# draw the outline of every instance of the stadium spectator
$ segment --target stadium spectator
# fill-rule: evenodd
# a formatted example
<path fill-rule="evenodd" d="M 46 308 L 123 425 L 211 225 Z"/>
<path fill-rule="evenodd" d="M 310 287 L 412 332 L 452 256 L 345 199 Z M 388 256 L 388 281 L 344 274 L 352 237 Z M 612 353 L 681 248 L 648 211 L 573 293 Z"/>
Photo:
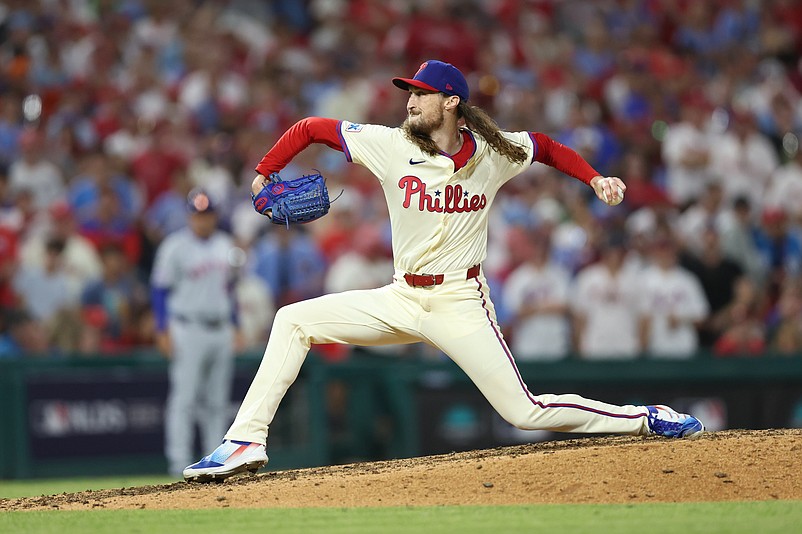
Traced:
<path fill-rule="evenodd" d="M 37 321 L 27 313 L 21 310 L 13 308 L 5 308 L 0 319 L 0 360 L 45 355 L 49 348 L 47 342 L 48 337 L 41 323 Z"/>
<path fill-rule="evenodd" d="M 569 317 L 569 303 L 570 273 L 553 262 L 550 257 L 550 242 L 547 234 L 536 232 L 529 232 L 526 240 L 520 243 L 524 250 L 520 252 L 524 257 L 524 262 L 511 272 L 504 283 L 502 299 L 510 315 L 510 333 L 512 350 L 518 360 L 527 361 L 550 361 L 565 358 L 571 350 L 571 338 Z"/>
<path fill-rule="evenodd" d="M 359 193 L 350 190 L 339 197 L 335 204 L 338 209 L 331 211 L 331 216 L 317 231 L 315 237 L 316 246 L 320 249 L 328 265 L 332 265 L 338 257 L 357 246 L 356 235 L 361 225 L 366 223 L 362 210 L 366 203 Z"/>
<path fill-rule="evenodd" d="M 233 116 L 241 116 L 249 97 L 249 87 L 242 75 L 232 69 L 233 53 L 228 42 L 220 36 L 210 35 L 202 53 L 190 58 L 195 66 L 178 84 L 178 102 L 181 107 L 188 111 L 201 133 L 211 133 L 227 125 L 234 125 Z"/>
<path fill-rule="evenodd" d="M 22 108 L 18 96 L 13 94 L 7 94 L 0 96 L 0 166 L 6 168 L 16 159 L 19 149 L 19 140 L 23 131 L 23 127 L 20 118 Z"/>
<path fill-rule="evenodd" d="M 792 157 L 783 165 L 774 171 L 763 202 L 766 207 L 780 209 L 787 213 L 792 223 L 796 225 L 802 225 L 802 147 L 798 147 L 794 152 Z"/>
<path fill-rule="evenodd" d="M 666 167 L 666 188 L 671 199 L 679 208 L 684 208 L 701 196 L 712 179 L 709 172 L 710 150 L 710 136 L 708 132 L 709 105 L 702 95 L 693 94 L 686 97 L 681 104 L 681 121 L 670 125 L 663 141 L 662 152 Z"/>
<path fill-rule="evenodd" d="M 739 196 L 747 196 L 754 205 L 759 205 L 763 199 L 771 177 L 779 163 L 777 155 L 768 139 L 757 129 L 753 116 L 747 111 L 733 111 L 729 117 L 729 128 L 724 133 L 714 136 L 711 144 L 709 169 L 712 175 L 720 178 L 725 201 L 730 201 Z"/>
<path fill-rule="evenodd" d="M 332 293 L 358 289 L 370 289 L 380 287 L 389 283 L 392 279 L 394 271 L 391 256 L 389 243 L 384 239 L 382 229 L 372 225 L 366 225 L 357 228 L 353 237 L 351 248 L 339 256 L 331 265 L 327 271 L 324 283 L 324 289 L 326 293 Z"/>
<path fill-rule="evenodd" d="M 16 271 L 12 284 L 19 301 L 19 310 L 31 316 L 39 325 L 26 327 L 25 332 L 39 332 L 44 336 L 42 340 L 31 342 L 35 347 L 45 346 L 56 354 L 68 354 L 76 352 L 79 348 L 82 332 L 79 311 L 79 296 L 70 285 L 69 278 L 63 264 L 63 253 L 66 241 L 56 236 L 47 240 L 45 261 L 41 268 L 32 267 Z"/>
<path fill-rule="evenodd" d="M 768 208 L 763 211 L 760 220 L 760 225 L 756 233 L 755 241 L 763 265 L 767 271 L 766 289 L 770 303 L 774 304 L 779 296 L 780 290 L 786 280 L 799 276 L 802 268 L 802 240 L 790 227 L 787 215 L 782 209 L 774 208 Z"/>
<path fill-rule="evenodd" d="M 798 278 L 788 278 L 783 284 L 777 304 L 774 311 L 774 317 L 770 318 L 769 325 L 771 330 L 770 339 L 770 347 L 779 353 L 787 355 L 798 355 L 802 350 L 802 280 Z"/>
<path fill-rule="evenodd" d="M 597 117 L 600 112 L 598 104 L 590 99 L 572 106 L 569 113 L 567 126 L 556 136 L 556 140 L 573 148 L 589 162 L 596 169 L 603 173 L 607 170 L 612 170 L 614 163 L 620 159 L 620 147 L 613 133 Z"/>
<path fill-rule="evenodd" d="M 600 261 L 584 268 L 578 273 L 573 281 L 570 300 L 574 323 L 575 347 L 581 358 L 589 360 L 616 359 L 636 359 L 642 351 L 638 330 L 638 323 L 642 293 L 638 280 L 639 273 L 626 264 L 627 247 L 624 235 L 613 235 L 601 245 Z"/>
<path fill-rule="evenodd" d="M 3 210 L 3 225 L 10 229 L 16 234 L 18 241 L 22 242 L 44 233 L 45 226 L 42 220 L 43 216 L 46 212 L 41 211 L 37 209 L 34 203 L 34 194 L 30 188 L 23 187 L 13 192 L 11 196 L 13 203 Z"/>
<path fill-rule="evenodd" d="M 173 174 L 177 171 L 185 168 L 186 164 L 185 158 L 173 148 L 168 135 L 169 129 L 165 121 L 156 124 L 149 139 L 149 146 L 140 152 L 133 160 L 130 165 L 131 174 L 134 181 L 143 192 L 145 205 L 149 207 L 159 195 L 169 188 Z"/>
<path fill-rule="evenodd" d="M 293 302 L 322 294 L 325 271 L 325 264 L 322 254 L 314 241 L 302 227 L 283 228 L 275 226 L 259 241 L 253 246 L 253 272 L 267 283 L 274 297 L 277 308 Z"/>
<path fill-rule="evenodd" d="M 709 317 L 699 323 L 699 342 L 701 347 L 710 348 L 719 339 L 723 332 L 721 323 L 716 321 L 716 314 L 731 303 L 736 295 L 736 286 L 744 274 L 742 268 L 736 262 L 725 257 L 722 252 L 718 231 L 712 225 L 703 230 L 701 251 L 697 253 L 680 253 L 680 265 L 694 275 L 701 285 L 709 305 Z M 740 284 L 742 291 L 746 292 L 745 285 Z"/>
<path fill-rule="evenodd" d="M 10 183 L 13 190 L 18 191 L 24 188 L 32 192 L 34 196 L 34 204 L 37 209 L 45 209 L 58 200 L 63 200 L 66 192 L 64 178 L 59 168 L 46 158 L 44 142 L 41 132 L 28 128 L 19 137 L 20 156 L 11 163 L 9 170 Z"/>
<path fill-rule="evenodd" d="M 68 276 L 63 264 L 63 254 L 66 244 L 64 240 L 58 237 L 51 237 L 45 245 L 46 254 L 42 267 L 28 266 L 24 269 L 18 270 L 14 277 L 13 286 L 20 300 L 21 308 L 31 315 L 35 320 L 45 323 L 53 319 L 62 310 L 75 308 L 78 304 L 78 293 L 71 289 Z"/>
<path fill-rule="evenodd" d="M 0 164 L 0 226 L 4 226 L 13 227 L 17 225 L 14 219 L 14 209 L 15 197 L 10 185 L 7 166 Z"/>
<path fill-rule="evenodd" d="M 83 352 L 100 353 L 116 353 L 121 350 L 135 346 L 138 342 L 137 318 L 148 305 L 148 290 L 144 283 L 136 277 L 133 267 L 129 262 L 121 246 L 115 242 L 102 245 L 100 255 L 102 262 L 102 275 L 86 285 L 81 295 L 82 316 L 87 329 L 93 330 L 93 336 L 86 335 L 84 339 L 90 338 L 98 344 L 91 346 L 82 346 Z"/>
<path fill-rule="evenodd" d="M 128 177 L 112 167 L 112 159 L 102 152 L 95 152 L 85 155 L 79 162 L 80 172 L 70 180 L 68 196 L 70 206 L 79 225 L 85 225 L 97 215 L 103 191 L 108 190 L 113 192 L 120 206 L 122 219 L 132 222 L 141 216 L 143 204 L 142 194 Z"/>
<path fill-rule="evenodd" d="M 687 359 L 693 357 L 699 348 L 697 329 L 700 323 L 708 317 L 710 308 L 698 278 L 678 264 L 678 249 L 672 235 L 663 235 L 655 238 L 652 247 L 653 264 L 642 272 L 638 291 L 641 320 L 641 342 L 649 356 L 655 358 Z"/>
<path fill-rule="evenodd" d="M 758 286 L 762 287 L 765 281 L 767 266 L 763 263 L 757 245 L 756 238 L 758 230 L 758 226 L 753 215 L 754 211 L 747 197 L 738 197 L 733 202 L 729 216 L 722 218 L 718 226 L 722 251 L 724 255 L 738 263 L 742 270 L 749 275 Z"/>
<path fill-rule="evenodd" d="M 201 148 L 198 155 L 189 162 L 186 170 L 191 186 L 203 188 L 224 206 L 230 205 L 235 187 L 234 177 L 230 169 L 231 165 L 227 158 L 231 152 L 234 140 L 232 136 L 222 132 L 214 132 L 203 136 L 200 140 Z"/>
<path fill-rule="evenodd" d="M 20 267 L 24 269 L 31 268 L 40 269 L 44 267 L 48 256 L 47 245 L 50 240 L 57 239 L 64 242 L 64 250 L 62 255 L 63 267 L 68 279 L 70 290 L 76 294 L 80 294 L 89 280 L 99 277 L 102 269 L 101 260 L 93 243 L 77 232 L 76 223 L 70 207 L 64 202 L 60 202 L 53 205 L 47 212 L 48 219 L 46 230 L 41 233 L 31 236 L 22 244 L 20 252 Z"/>
<path fill-rule="evenodd" d="M 447 0 L 434 0 L 419 5 L 394 31 L 398 32 L 398 40 L 403 48 L 399 50 L 415 70 L 422 58 L 435 57 L 452 64 L 462 71 L 473 72 L 477 66 L 476 62 L 478 47 L 475 36 L 482 34 L 468 16 L 466 11 L 454 11 Z"/>
<path fill-rule="evenodd" d="M 79 224 L 79 233 L 93 243 L 97 249 L 107 244 L 113 243 L 121 246 L 129 260 L 134 264 L 138 263 L 141 253 L 141 242 L 135 224 L 128 216 L 121 204 L 120 198 L 110 186 L 105 186 L 99 190 L 98 201 L 92 213 Z"/>
<path fill-rule="evenodd" d="M 159 195 L 148 209 L 141 216 L 142 231 L 146 246 L 153 250 L 167 235 L 187 226 L 188 216 L 186 210 L 186 198 L 192 188 L 192 183 L 185 171 L 179 169 L 172 174 L 170 188 Z"/>
<path fill-rule="evenodd" d="M 257 275 L 241 270 L 235 289 L 239 321 L 239 334 L 241 338 L 241 350 L 261 350 L 267 340 L 276 310 L 273 296 L 267 283 Z"/>
<path fill-rule="evenodd" d="M 720 356 L 753 355 L 760 355 L 765 351 L 767 344 L 767 336 L 766 327 L 762 314 L 764 313 L 762 296 L 754 282 L 748 278 L 742 276 L 736 283 L 732 301 L 715 313 L 709 322 L 711 330 L 721 332 L 713 347 L 714 354 Z"/>
<path fill-rule="evenodd" d="M 0 308 L 5 309 L 13 309 L 17 304 L 17 297 L 12 286 L 12 282 L 17 266 L 18 259 L 17 256 L 17 237 L 15 232 L 7 226 L 0 224 Z"/>
<path fill-rule="evenodd" d="M 799 101 L 799 93 L 802 88 L 793 89 L 787 85 L 788 81 L 784 79 L 784 75 L 778 72 L 781 68 L 776 63 L 767 62 L 761 65 L 765 78 L 764 86 L 753 90 L 758 95 L 754 97 L 757 101 L 754 105 L 758 107 L 757 114 L 758 127 L 770 140 L 776 151 L 778 157 L 786 158 L 788 154 L 788 134 L 792 134 L 798 139 L 802 138 L 802 113 L 794 103 Z"/>
<path fill-rule="evenodd" d="M 699 255 L 703 253 L 705 244 L 703 237 L 706 229 L 720 224 L 727 206 L 724 201 L 722 185 L 718 182 L 712 182 L 707 185 L 704 192 L 685 209 L 676 219 L 675 230 L 680 242 L 680 246 L 693 254 Z"/>

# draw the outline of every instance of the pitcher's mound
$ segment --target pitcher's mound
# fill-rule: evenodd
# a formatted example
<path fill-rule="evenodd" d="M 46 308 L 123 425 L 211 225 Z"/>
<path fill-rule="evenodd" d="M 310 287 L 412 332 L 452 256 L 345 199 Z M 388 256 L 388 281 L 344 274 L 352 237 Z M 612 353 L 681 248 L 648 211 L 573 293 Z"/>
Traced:
<path fill-rule="evenodd" d="M 0 510 L 45 509 L 195 509 L 210 508 L 406 506 L 531 504 L 536 503 L 609 503 L 802 499 L 802 429 L 785 430 L 735 430 L 707 433 L 695 440 L 670 440 L 662 438 L 621 437 L 586 438 L 426 457 L 277 472 L 240 477 L 213 484 L 187 483 L 96 491 L 0 501 Z"/>

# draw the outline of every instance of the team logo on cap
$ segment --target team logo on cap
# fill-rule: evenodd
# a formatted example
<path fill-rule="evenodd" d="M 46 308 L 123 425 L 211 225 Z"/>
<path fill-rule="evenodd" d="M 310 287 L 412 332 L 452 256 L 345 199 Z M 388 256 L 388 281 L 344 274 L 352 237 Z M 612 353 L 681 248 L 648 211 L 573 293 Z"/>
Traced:
<path fill-rule="evenodd" d="M 199 212 L 202 212 L 209 208 L 210 203 L 208 198 L 205 194 L 201 193 L 194 197 L 193 201 L 192 201 L 194 209 Z"/>
<path fill-rule="evenodd" d="M 414 78 L 415 78 L 428 66 L 428 62 L 425 62 L 421 64 L 418 70 L 413 77 Z"/>

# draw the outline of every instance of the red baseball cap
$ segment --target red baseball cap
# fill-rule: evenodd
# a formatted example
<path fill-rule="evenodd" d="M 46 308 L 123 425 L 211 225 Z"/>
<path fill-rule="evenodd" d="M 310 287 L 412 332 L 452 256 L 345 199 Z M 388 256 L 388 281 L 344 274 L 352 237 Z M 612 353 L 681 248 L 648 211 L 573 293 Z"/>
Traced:
<path fill-rule="evenodd" d="M 403 78 L 397 77 L 392 79 L 393 84 L 406 91 L 411 86 L 426 90 L 440 92 L 450 95 L 458 96 L 463 101 L 467 101 L 469 97 L 469 90 L 467 82 L 460 70 L 450 64 L 437 60 L 428 60 L 421 64 L 413 78 Z"/>

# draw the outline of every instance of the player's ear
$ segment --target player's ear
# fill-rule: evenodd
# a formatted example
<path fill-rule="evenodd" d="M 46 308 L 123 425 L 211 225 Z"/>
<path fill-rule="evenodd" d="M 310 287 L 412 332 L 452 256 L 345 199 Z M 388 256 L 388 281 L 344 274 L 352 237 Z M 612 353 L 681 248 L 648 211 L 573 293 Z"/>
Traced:
<path fill-rule="evenodd" d="M 460 100 L 459 96 L 452 95 L 448 95 L 445 101 L 445 109 L 448 111 L 456 110 L 459 104 Z"/>

